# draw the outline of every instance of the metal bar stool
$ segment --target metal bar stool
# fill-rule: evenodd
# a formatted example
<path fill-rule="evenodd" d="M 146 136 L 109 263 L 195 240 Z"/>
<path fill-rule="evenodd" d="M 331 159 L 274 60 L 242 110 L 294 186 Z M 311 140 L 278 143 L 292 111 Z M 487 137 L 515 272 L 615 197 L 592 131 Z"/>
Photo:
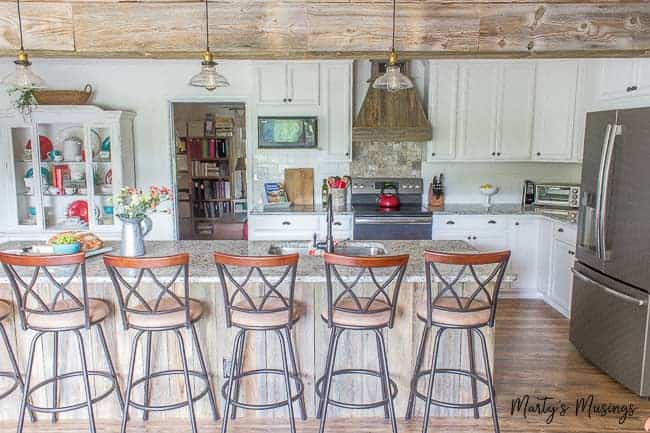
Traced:
<path fill-rule="evenodd" d="M 125 397 L 126 407 L 123 413 L 121 432 L 126 432 L 129 406 L 143 411 L 143 420 L 147 421 L 149 411 L 165 411 L 177 409 L 187 406 L 190 417 L 192 432 L 198 433 L 193 404 L 207 394 L 214 420 L 219 419 L 214 396 L 197 332 L 194 324 L 203 316 L 203 307 L 200 301 L 190 298 L 189 267 L 189 253 L 163 257 L 133 258 L 105 255 L 104 262 L 117 294 L 124 330 L 133 329 L 137 331 L 132 343 Z M 152 339 L 155 333 L 174 332 L 178 343 L 182 369 L 167 370 L 151 372 L 151 361 Z M 155 378 L 175 375 L 183 375 L 187 400 L 179 402 L 155 405 L 150 404 L 150 381 Z M 200 371 L 189 370 L 184 340 L 181 332 L 184 328 L 191 336 L 200 366 Z M 146 334 L 145 365 L 144 376 L 134 380 L 135 363 L 139 340 Z M 143 402 L 137 402 L 130 399 L 133 388 L 140 385 L 144 386 Z M 203 382 L 203 387 L 198 393 L 193 390 L 191 377 Z M 173 289 L 180 277 L 182 281 L 182 293 L 177 295 Z M 144 283 L 152 283 L 144 287 Z"/>
<path fill-rule="evenodd" d="M 287 406 L 291 432 L 296 433 L 293 404 L 298 399 L 302 420 L 306 420 L 306 412 L 304 398 L 304 385 L 301 379 L 291 338 L 291 329 L 298 320 L 304 310 L 302 305 L 294 300 L 296 270 L 299 258 L 298 254 L 256 257 L 252 256 L 237 256 L 215 252 L 214 257 L 223 291 L 226 322 L 227 328 L 234 327 L 239 329 L 234 341 L 231 371 L 222 388 L 222 396 L 227 401 L 222 426 L 222 433 L 226 433 L 229 416 L 235 419 L 237 408 L 252 410 L 266 410 Z M 243 371 L 243 361 L 246 334 L 255 331 L 272 331 L 277 335 L 280 345 L 283 369 L 276 369 L 269 368 Z M 257 375 L 282 375 L 285 383 L 285 400 L 267 403 L 247 403 L 239 400 L 240 379 Z M 261 296 L 256 296 L 253 292 L 261 285 Z M 296 393 L 292 393 L 291 380 L 295 383 Z M 290 371 L 287 358 L 292 362 Z"/>
<path fill-rule="evenodd" d="M 57 421 L 57 414 L 84 408 L 88 409 L 89 429 L 91 433 L 96 432 L 93 405 L 115 392 L 120 408 L 124 408 L 123 402 L 118 382 L 101 323 L 110 314 L 110 306 L 105 300 L 88 297 L 87 291 L 84 253 L 53 256 L 32 256 L 4 253 L 0 253 L 0 260 L 7 275 L 16 297 L 23 329 L 35 331 L 36 335 L 31 340 L 25 383 L 25 389 L 18 418 L 17 433 L 22 432 L 26 410 L 51 414 L 53 423 Z M 52 356 L 52 377 L 31 386 L 31 379 L 37 342 L 47 333 L 54 335 L 54 352 Z M 69 332 L 76 336 L 82 370 L 63 373 L 58 372 L 59 344 L 60 335 Z M 96 329 L 109 372 L 88 370 L 84 340 L 81 330 L 89 330 L 93 327 Z M 60 381 L 74 377 L 82 377 L 85 390 L 85 401 L 65 406 L 58 405 L 58 385 Z M 31 402 L 30 397 L 36 390 L 52 385 L 52 407 L 37 406 Z M 110 381 L 111 385 L 109 389 L 99 396 L 92 396 L 90 377 L 101 377 Z M 71 287 L 73 282 L 78 286 L 78 291 Z"/>
<path fill-rule="evenodd" d="M 19 387 L 24 396 L 24 383 L 17 361 L 15 354 L 13 350 L 5 327 L 3 323 L 7 318 L 11 316 L 13 310 L 11 302 L 0 298 L 0 334 L 4 343 L 12 370 L 10 371 L 0 371 L 0 376 L 11 380 L 10 385 L 4 391 L 0 391 L 0 400 L 1 400 L 13 393 Z M 29 411 L 31 421 L 34 422 L 35 418 L 33 412 Z"/>
<path fill-rule="evenodd" d="M 328 307 L 321 315 L 331 331 L 324 375 L 316 382 L 316 392 L 320 399 L 317 415 L 320 419 L 320 433 L 324 433 L 328 406 L 332 405 L 350 409 L 369 409 L 383 406 L 385 417 L 390 420 L 393 433 L 397 433 L 397 428 L 393 400 L 397 394 L 397 387 L 390 377 L 388 367 L 386 347 L 382 330 L 393 327 L 399 292 L 409 258 L 409 255 L 373 257 L 353 257 L 327 253 L 325 257 Z M 345 331 L 372 331 L 376 337 L 379 366 L 379 371 L 364 369 L 345 369 L 335 370 L 336 355 L 340 336 Z M 363 374 L 377 377 L 381 380 L 382 397 L 380 401 L 360 404 L 331 400 L 330 395 L 333 376 Z M 371 296 L 359 296 L 358 285 L 366 273 L 375 287 Z"/>
<path fill-rule="evenodd" d="M 426 251 L 424 255 L 426 269 L 426 303 L 420 305 L 417 311 L 417 318 L 425 323 L 418 350 L 405 419 L 411 419 L 416 397 L 426 401 L 422 432 L 427 433 L 431 405 L 455 409 L 473 409 L 475 419 L 479 417 L 479 407 L 491 405 L 494 433 L 500 433 L 492 376 L 485 337 L 481 328 L 494 326 L 498 295 L 503 278 L 510 256 L 510 251 L 464 254 L 441 253 Z M 466 331 L 469 350 L 469 371 L 458 368 L 437 368 L 440 342 L 444 331 L 455 330 Z M 432 398 L 436 375 L 447 374 L 469 377 L 471 381 L 472 395 L 472 403 L 448 402 Z M 431 328 L 438 327 L 434 342 L 431 364 L 429 370 L 421 370 L 425 348 Z M 479 337 L 485 369 L 485 378 L 476 372 L 473 334 Z M 451 280 L 443 276 L 438 265 L 451 266 L 457 272 Z M 418 391 L 418 381 L 425 376 L 429 376 L 426 395 Z M 480 382 L 489 392 L 489 398 L 479 401 L 477 387 Z M 457 285 L 469 283 L 463 277 L 468 273 L 472 285 L 477 287 L 464 293 Z M 434 295 L 432 272 L 442 285 L 440 290 Z M 488 274 L 484 280 L 478 276 L 476 266 L 482 266 L 481 272 Z M 487 285 L 493 285 L 492 290 Z"/>

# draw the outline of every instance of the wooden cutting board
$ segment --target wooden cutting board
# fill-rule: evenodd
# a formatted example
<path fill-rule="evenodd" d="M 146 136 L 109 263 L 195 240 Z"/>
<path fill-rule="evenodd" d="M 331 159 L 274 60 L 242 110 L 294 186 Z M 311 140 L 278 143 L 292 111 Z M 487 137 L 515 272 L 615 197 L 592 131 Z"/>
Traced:
<path fill-rule="evenodd" d="M 284 174 L 284 186 L 289 199 L 294 206 L 314 206 L 314 172 L 313 168 L 297 168 L 295 169 L 285 169 Z"/>

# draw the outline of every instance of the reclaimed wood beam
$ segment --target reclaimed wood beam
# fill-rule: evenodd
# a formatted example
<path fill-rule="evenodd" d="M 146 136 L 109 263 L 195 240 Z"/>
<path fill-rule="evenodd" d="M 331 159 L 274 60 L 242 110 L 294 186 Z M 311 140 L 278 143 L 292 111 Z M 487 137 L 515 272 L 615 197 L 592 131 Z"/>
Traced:
<path fill-rule="evenodd" d="M 577 0 L 570 3 L 553 1 L 538 2 L 463 0 L 443 4 L 443 0 L 404 1 L 398 8 L 397 47 L 405 58 L 471 57 L 545 57 L 650 56 L 650 1 L 623 2 L 619 1 Z M 392 5 L 388 2 L 357 0 L 348 3 L 301 0 L 267 1 L 228 1 L 210 2 L 211 45 L 219 58 L 255 59 L 298 58 L 374 58 L 384 56 L 390 45 Z M 202 4 L 195 1 L 147 1 L 133 2 L 68 0 L 59 2 L 27 2 L 24 7 L 26 47 L 36 55 L 95 57 L 195 58 L 204 48 L 204 25 Z M 0 54 L 13 56 L 18 47 L 17 26 L 14 2 L 0 1 Z"/>

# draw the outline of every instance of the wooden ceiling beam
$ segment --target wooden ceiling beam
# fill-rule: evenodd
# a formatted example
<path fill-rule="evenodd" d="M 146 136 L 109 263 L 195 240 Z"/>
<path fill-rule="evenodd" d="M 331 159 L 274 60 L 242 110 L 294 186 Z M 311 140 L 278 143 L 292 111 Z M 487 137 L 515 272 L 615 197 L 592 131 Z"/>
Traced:
<path fill-rule="evenodd" d="M 404 58 L 477 57 L 550 57 L 647 56 L 650 52 L 650 1 L 604 3 L 599 0 L 566 2 L 492 2 L 461 0 L 446 5 L 437 0 L 423 0 L 401 4 L 398 9 L 397 46 Z M 301 0 L 274 2 L 265 1 L 210 2 L 211 46 L 219 58 L 247 59 L 282 58 L 381 58 L 390 45 L 392 7 L 388 2 L 354 0 L 350 3 L 324 2 Z M 97 57 L 195 58 L 203 48 L 204 20 L 202 7 L 196 2 L 170 1 L 118 3 L 111 0 L 90 2 L 80 0 L 55 2 L 28 2 L 23 6 L 26 48 L 36 54 L 51 56 Z M 0 2 L 0 55 L 14 55 L 18 47 L 17 19 L 14 2 Z"/>

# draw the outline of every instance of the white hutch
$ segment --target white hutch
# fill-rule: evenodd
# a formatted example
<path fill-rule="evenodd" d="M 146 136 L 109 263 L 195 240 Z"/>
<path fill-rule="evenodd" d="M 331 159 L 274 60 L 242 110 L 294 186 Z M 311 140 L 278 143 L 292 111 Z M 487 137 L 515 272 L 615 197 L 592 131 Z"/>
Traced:
<path fill-rule="evenodd" d="M 119 220 L 114 216 L 113 207 L 114 197 L 123 185 L 135 185 L 135 174 L 133 128 L 134 112 L 103 110 L 97 106 L 37 106 L 28 119 L 13 111 L 0 113 L 0 196 L 2 200 L 0 207 L 0 239 L 45 238 L 56 232 L 67 230 L 89 230 L 107 238 L 119 236 Z"/>

